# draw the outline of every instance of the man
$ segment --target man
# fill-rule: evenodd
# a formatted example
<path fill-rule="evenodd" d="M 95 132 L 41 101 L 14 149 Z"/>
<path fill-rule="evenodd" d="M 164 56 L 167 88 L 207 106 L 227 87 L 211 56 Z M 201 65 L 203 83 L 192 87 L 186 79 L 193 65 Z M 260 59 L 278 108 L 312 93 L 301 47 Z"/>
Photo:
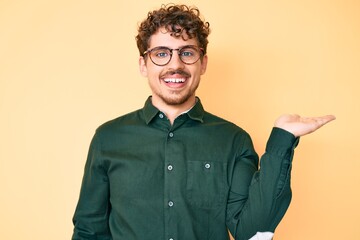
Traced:
<path fill-rule="evenodd" d="M 148 79 L 152 94 L 147 100 L 143 108 L 108 122 L 98 128 L 92 141 L 87 160 L 78 204 L 73 218 L 74 226 L 73 239 L 156 240 L 222 240 L 229 239 L 228 229 L 236 239 L 271 239 L 276 227 L 286 212 L 291 198 L 290 179 L 291 161 L 299 137 L 314 131 L 335 118 L 331 116 L 315 118 L 305 118 L 295 115 L 284 115 L 277 120 L 267 144 L 266 151 L 261 160 L 261 171 L 258 166 L 259 160 L 248 134 L 236 125 L 211 114 L 203 109 L 200 99 L 196 97 L 195 92 L 206 69 L 208 57 L 206 53 L 209 24 L 201 19 L 198 9 L 180 5 L 168 5 L 149 13 L 147 18 L 140 24 L 136 39 L 140 54 L 139 65 L 141 74 Z"/>

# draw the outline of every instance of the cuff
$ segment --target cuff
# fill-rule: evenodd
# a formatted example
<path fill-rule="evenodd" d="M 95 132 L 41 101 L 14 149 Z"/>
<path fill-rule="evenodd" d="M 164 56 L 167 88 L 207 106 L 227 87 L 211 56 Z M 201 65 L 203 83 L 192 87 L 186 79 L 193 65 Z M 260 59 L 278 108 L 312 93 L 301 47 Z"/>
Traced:
<path fill-rule="evenodd" d="M 280 128 L 275 127 L 273 128 L 266 146 L 266 152 L 269 153 L 274 153 L 281 156 L 289 157 L 291 156 L 294 149 L 295 149 L 299 142 L 299 138 L 297 136 L 297 138 L 291 133 L 287 131 Z"/>

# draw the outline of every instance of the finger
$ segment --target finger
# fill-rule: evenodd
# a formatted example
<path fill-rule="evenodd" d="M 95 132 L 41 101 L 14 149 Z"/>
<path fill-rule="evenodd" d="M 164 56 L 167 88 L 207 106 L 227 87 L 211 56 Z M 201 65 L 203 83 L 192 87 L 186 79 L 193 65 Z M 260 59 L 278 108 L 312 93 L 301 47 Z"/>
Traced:
<path fill-rule="evenodd" d="M 321 125 L 321 126 L 326 124 L 327 123 L 336 119 L 337 118 L 333 115 L 327 115 L 325 116 L 320 117 L 319 116 L 318 121 Z"/>

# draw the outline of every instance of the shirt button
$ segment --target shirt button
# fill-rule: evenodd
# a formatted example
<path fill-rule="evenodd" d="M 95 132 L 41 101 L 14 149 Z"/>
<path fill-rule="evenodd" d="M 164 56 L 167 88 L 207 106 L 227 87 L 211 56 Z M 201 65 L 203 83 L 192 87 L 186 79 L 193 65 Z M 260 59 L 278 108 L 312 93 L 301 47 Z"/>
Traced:
<path fill-rule="evenodd" d="M 173 166 L 172 165 L 168 165 L 167 169 L 170 171 L 174 170 L 173 169 Z"/>
<path fill-rule="evenodd" d="M 173 207 L 174 204 L 173 201 L 169 201 L 168 204 L 169 207 Z"/>
<path fill-rule="evenodd" d="M 161 112 L 159 115 L 159 119 L 160 117 L 161 119 L 165 117 L 164 116 Z"/>
<path fill-rule="evenodd" d="M 205 166 L 206 169 L 208 169 L 212 166 L 208 163 L 206 163 Z"/>
<path fill-rule="evenodd" d="M 169 134 L 169 138 L 170 136 L 171 138 L 174 136 L 173 132 L 170 132 Z"/>
<path fill-rule="evenodd" d="M 175 240 L 173 238 L 169 238 L 169 240 Z"/>

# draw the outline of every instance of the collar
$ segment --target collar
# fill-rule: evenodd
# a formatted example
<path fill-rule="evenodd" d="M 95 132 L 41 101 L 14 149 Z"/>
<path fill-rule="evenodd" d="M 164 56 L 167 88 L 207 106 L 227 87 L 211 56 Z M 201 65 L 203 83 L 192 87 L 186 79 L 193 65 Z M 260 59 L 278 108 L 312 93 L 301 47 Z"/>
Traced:
<path fill-rule="evenodd" d="M 187 112 L 186 113 L 189 117 L 191 119 L 203 123 L 204 112 L 205 112 L 200 100 L 197 96 L 196 98 L 196 102 L 194 106 Z M 153 105 L 151 100 L 151 96 L 149 96 L 145 103 L 145 104 L 142 110 L 143 110 L 145 120 L 146 124 L 149 124 L 152 120 L 160 111 L 159 109 L 158 109 Z"/>

